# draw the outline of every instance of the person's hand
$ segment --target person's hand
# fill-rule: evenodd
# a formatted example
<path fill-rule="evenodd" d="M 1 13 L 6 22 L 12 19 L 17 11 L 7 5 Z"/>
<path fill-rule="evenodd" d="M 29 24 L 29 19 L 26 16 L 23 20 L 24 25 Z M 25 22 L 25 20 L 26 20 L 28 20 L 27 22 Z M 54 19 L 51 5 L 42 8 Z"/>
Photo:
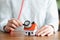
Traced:
<path fill-rule="evenodd" d="M 8 32 L 14 31 L 17 27 L 22 26 L 22 24 L 19 20 L 15 19 L 10 19 L 12 20 L 9 20 L 7 24 L 4 28 L 5 31 Z"/>
<path fill-rule="evenodd" d="M 39 36 L 49 36 L 53 34 L 54 32 L 54 28 L 53 27 L 49 25 L 46 25 L 44 26 L 36 32 L 36 35 Z"/>

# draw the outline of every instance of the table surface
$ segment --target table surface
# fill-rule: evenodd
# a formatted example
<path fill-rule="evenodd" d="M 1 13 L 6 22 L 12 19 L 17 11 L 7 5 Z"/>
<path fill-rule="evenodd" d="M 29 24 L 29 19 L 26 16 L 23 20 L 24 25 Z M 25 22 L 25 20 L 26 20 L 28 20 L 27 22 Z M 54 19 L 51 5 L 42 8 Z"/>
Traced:
<path fill-rule="evenodd" d="M 60 32 L 56 32 L 58 33 L 52 35 L 48 37 L 49 36 L 40 37 L 42 36 L 36 37 L 38 36 L 27 36 L 23 34 L 25 33 L 19 31 L 11 33 L 9 33 L 11 34 L 7 33 L 0 32 L 0 40 L 60 40 Z"/>

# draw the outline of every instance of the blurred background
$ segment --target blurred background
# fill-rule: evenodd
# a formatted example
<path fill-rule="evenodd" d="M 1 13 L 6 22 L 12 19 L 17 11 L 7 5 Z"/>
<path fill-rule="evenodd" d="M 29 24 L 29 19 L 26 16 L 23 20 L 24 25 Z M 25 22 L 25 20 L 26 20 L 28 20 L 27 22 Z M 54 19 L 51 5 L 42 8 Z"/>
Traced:
<path fill-rule="evenodd" d="M 59 15 L 59 32 L 60 30 L 60 0 L 57 0 L 57 3 Z"/>

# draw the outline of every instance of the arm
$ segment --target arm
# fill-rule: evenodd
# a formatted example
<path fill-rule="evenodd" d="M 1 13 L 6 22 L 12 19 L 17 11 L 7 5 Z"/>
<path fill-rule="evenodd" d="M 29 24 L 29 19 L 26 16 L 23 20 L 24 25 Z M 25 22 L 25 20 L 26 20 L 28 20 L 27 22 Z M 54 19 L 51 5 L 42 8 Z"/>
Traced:
<path fill-rule="evenodd" d="M 0 30 L 3 31 L 4 31 L 3 28 L 7 23 L 10 18 L 12 17 L 12 13 L 11 9 L 10 2 L 9 0 L 0 0 Z"/>
<path fill-rule="evenodd" d="M 46 19 L 46 23 L 44 24 L 48 25 L 52 25 L 54 29 L 55 33 L 58 29 L 59 24 L 58 11 L 56 1 L 57 0 L 51 0 L 51 2 L 47 4 L 49 4 L 49 5 L 47 9 L 47 13 L 46 16 L 47 14 Z"/>
<path fill-rule="evenodd" d="M 58 29 L 59 20 L 58 17 L 58 12 L 56 2 L 56 0 L 49 0 L 48 4 L 47 5 L 47 11 L 46 16 L 45 25 L 38 30 L 36 34 L 37 36 L 41 36 L 39 35 L 43 36 L 47 35 L 48 36 L 52 35 L 54 32 L 56 33 Z"/>

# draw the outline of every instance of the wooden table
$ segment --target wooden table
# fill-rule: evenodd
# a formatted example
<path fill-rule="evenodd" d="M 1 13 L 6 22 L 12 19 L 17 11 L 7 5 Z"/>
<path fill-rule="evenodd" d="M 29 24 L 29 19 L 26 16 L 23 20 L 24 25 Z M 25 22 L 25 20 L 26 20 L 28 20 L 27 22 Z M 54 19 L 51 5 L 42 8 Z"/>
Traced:
<path fill-rule="evenodd" d="M 51 35 L 53 36 L 46 37 L 48 36 L 40 37 L 42 36 L 36 37 L 38 36 L 26 36 L 22 33 L 24 32 L 16 31 L 18 32 L 11 33 L 11 34 L 0 32 L 0 40 L 60 40 L 60 32 L 56 32 L 58 33 Z"/>

